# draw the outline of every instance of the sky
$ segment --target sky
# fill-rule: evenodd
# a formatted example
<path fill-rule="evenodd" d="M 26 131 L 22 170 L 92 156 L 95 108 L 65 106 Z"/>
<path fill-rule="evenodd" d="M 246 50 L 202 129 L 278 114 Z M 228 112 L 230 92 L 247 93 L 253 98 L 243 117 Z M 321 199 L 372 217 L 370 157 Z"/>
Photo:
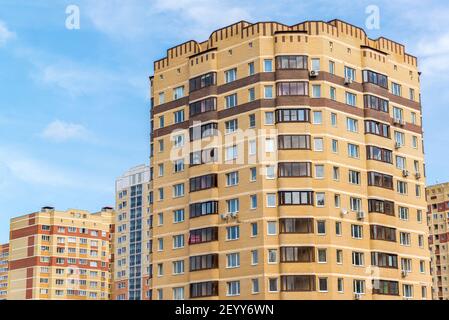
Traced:
<path fill-rule="evenodd" d="M 37 211 L 43 206 L 53 206 L 59 209 L 78 208 L 96 212 L 104 206 L 114 206 L 115 179 L 131 167 L 148 162 L 149 150 L 149 77 L 153 71 L 153 61 L 165 56 L 167 48 L 192 39 L 204 42 L 214 30 L 239 21 L 276 21 L 290 25 L 307 20 L 320 20 L 327 21 L 338 18 L 366 29 L 367 7 L 374 5 L 379 8 L 380 25 L 378 29 L 366 30 L 371 39 L 384 36 L 406 45 L 406 52 L 419 57 L 419 67 L 422 72 L 422 95 L 428 184 L 449 181 L 449 167 L 446 163 L 449 153 L 449 89 L 449 4 L 445 1 L 392 0 L 387 1 L 261 0 L 253 1 L 189 0 L 0 0 L 0 243 L 8 241 L 9 218 Z M 66 22 L 69 15 L 65 11 L 70 4 L 78 7 L 80 20 L 79 29 L 67 29 Z"/>

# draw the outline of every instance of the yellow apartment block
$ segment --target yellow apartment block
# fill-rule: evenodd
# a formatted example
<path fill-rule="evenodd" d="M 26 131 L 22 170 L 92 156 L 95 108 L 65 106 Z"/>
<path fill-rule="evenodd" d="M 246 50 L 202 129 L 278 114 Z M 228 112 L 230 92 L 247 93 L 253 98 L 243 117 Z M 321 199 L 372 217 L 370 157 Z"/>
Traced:
<path fill-rule="evenodd" d="M 115 213 L 112 208 L 103 208 L 101 212 L 91 214 L 87 211 L 77 210 L 58 211 L 51 207 L 43 207 L 41 211 L 11 219 L 10 227 L 9 260 L 9 281 L 8 300 L 104 300 L 111 299 L 112 290 L 113 242 Z"/>
<path fill-rule="evenodd" d="M 8 271 L 9 249 L 9 244 L 1 244 L 0 247 L 0 300 L 4 300 L 7 298 L 8 288 Z"/>
<path fill-rule="evenodd" d="M 428 249 L 428 230 L 423 213 L 426 209 L 420 77 L 417 58 L 407 53 L 404 46 L 386 38 L 370 39 L 363 29 L 338 20 L 328 22 L 308 21 L 290 26 L 275 22 L 250 23 L 242 21 L 215 31 L 204 42 L 190 41 L 168 49 L 166 57 L 154 62 L 154 74 L 151 78 L 151 142 L 149 211 L 152 215 L 151 299 L 431 299 L 430 255 Z"/>
<path fill-rule="evenodd" d="M 433 279 L 433 288 L 432 297 L 436 300 L 449 300 L 449 282 L 448 278 L 449 274 L 449 233 L 448 229 L 449 213 L 449 183 L 445 183 L 427 187 L 426 191 L 426 195 L 428 207 L 427 214 L 427 221 L 429 229 L 429 247 L 431 254 L 431 272 Z"/>

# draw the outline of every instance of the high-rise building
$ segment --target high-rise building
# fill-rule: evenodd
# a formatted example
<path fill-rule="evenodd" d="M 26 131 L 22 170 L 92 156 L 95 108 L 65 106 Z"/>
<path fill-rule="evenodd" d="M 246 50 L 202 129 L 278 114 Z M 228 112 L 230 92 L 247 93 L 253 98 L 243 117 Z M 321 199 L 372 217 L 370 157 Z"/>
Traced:
<path fill-rule="evenodd" d="M 8 271 L 9 249 L 9 244 L 1 244 L 0 247 L 0 300 L 4 300 L 7 298 L 8 288 Z"/>
<path fill-rule="evenodd" d="M 10 227 L 9 260 L 9 281 L 8 300 L 106 300 L 111 298 L 112 284 L 114 217 L 115 213 L 112 208 L 106 207 L 99 212 L 91 214 L 87 211 L 70 209 L 66 211 L 58 211 L 51 207 L 43 207 L 40 211 L 11 219 Z"/>
<path fill-rule="evenodd" d="M 113 296 L 114 300 L 140 300 L 149 299 L 150 289 L 151 284 L 150 280 L 151 270 L 150 266 L 151 244 L 150 213 L 148 204 L 150 200 L 149 181 L 150 183 L 150 167 L 143 165 L 133 168 L 128 171 L 116 181 L 116 217 L 115 258 L 114 281 Z"/>
<path fill-rule="evenodd" d="M 216 30 L 203 42 L 190 41 L 168 49 L 167 56 L 154 62 L 154 74 L 151 78 L 151 170 L 155 171 L 150 186 L 155 199 L 148 210 L 154 215 L 152 262 L 152 299 L 431 299 L 427 224 L 422 214 L 426 211 L 422 119 L 418 65 L 417 58 L 407 53 L 404 46 L 386 38 L 370 39 L 362 29 L 338 20 L 328 22 L 309 21 L 290 26 L 274 22 L 247 23 L 241 22 Z"/>
<path fill-rule="evenodd" d="M 449 218 L 449 183 L 445 183 L 426 187 L 426 195 L 428 207 L 427 214 L 427 220 L 429 231 L 429 247 L 431 254 L 431 273 L 433 280 L 433 288 L 432 297 L 436 300 L 449 300 L 449 294 L 449 232 L 448 228 Z"/>

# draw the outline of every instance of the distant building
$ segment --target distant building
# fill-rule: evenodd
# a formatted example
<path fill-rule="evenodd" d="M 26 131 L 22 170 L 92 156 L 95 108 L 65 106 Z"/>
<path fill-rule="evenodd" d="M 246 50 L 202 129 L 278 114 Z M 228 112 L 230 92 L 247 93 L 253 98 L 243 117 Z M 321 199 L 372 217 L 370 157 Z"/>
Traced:
<path fill-rule="evenodd" d="M 1 245 L 0 246 L 0 300 L 3 300 L 7 298 L 8 288 L 8 271 L 9 249 L 9 244 L 3 244 Z"/>

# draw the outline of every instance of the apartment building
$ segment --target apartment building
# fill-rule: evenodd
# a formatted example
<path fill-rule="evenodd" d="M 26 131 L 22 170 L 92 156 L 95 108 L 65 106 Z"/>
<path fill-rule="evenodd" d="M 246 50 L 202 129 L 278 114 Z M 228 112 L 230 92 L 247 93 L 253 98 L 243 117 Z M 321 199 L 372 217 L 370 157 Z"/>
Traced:
<path fill-rule="evenodd" d="M 117 179 L 116 184 L 116 214 L 115 260 L 114 279 L 113 300 L 140 300 L 149 299 L 150 294 L 151 280 L 150 266 L 151 258 L 151 215 L 149 210 L 150 192 L 150 167 L 142 165 L 130 169 L 122 176 Z"/>
<path fill-rule="evenodd" d="M 7 298 L 8 286 L 8 271 L 9 249 L 9 244 L 1 244 L 0 247 L 0 300 L 4 300 Z"/>
<path fill-rule="evenodd" d="M 8 300 L 106 300 L 111 299 L 112 289 L 113 245 L 115 211 L 107 206 L 97 213 L 89 213 L 88 211 L 71 209 L 66 211 L 58 211 L 51 207 L 43 207 L 40 211 L 11 219 L 10 227 L 9 262 L 9 281 Z"/>
<path fill-rule="evenodd" d="M 433 288 L 432 297 L 436 300 L 449 300 L 449 294 L 449 232 L 448 228 L 449 218 L 449 183 L 445 183 L 426 187 L 426 195 L 428 207 L 427 214 L 427 220 L 429 231 L 429 247 L 431 255 L 431 272 L 433 283 Z"/>
<path fill-rule="evenodd" d="M 203 42 L 190 41 L 168 49 L 167 56 L 154 62 L 154 74 L 151 78 L 151 173 L 150 189 L 153 193 L 148 210 L 155 217 L 152 232 L 152 299 L 431 299 L 431 291 L 427 226 L 422 214 L 426 211 L 422 119 L 418 65 L 417 58 L 407 53 L 404 46 L 386 38 L 370 39 L 362 29 L 339 20 L 326 22 L 308 21 L 291 26 L 275 22 L 241 22 L 216 30 Z"/>

